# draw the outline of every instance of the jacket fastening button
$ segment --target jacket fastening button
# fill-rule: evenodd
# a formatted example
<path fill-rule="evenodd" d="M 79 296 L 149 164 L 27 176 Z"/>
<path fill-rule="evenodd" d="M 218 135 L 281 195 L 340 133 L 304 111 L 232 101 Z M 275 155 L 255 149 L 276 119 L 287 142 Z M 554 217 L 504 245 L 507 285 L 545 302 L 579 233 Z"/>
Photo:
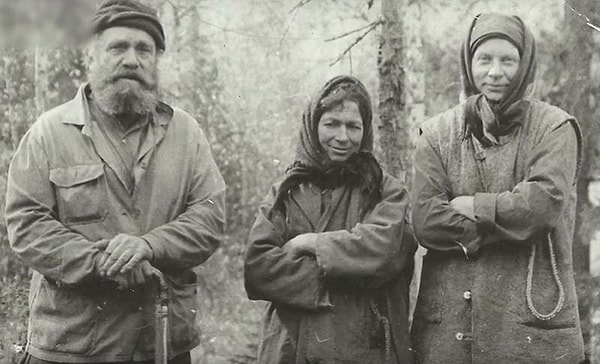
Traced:
<path fill-rule="evenodd" d="M 468 290 L 463 293 L 463 298 L 466 300 L 470 300 L 472 296 L 472 294 L 470 290 Z"/>
<path fill-rule="evenodd" d="M 456 333 L 455 336 L 456 340 L 461 341 L 464 339 L 464 334 L 460 332 Z"/>

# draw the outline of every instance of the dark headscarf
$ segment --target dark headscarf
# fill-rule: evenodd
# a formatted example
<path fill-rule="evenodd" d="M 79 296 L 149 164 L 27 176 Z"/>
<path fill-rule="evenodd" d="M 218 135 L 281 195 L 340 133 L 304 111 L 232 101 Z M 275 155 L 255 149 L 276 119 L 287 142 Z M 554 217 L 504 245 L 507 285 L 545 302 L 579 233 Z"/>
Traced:
<path fill-rule="evenodd" d="M 519 123 L 518 117 L 523 113 L 521 101 L 529 90 L 535 76 L 536 64 L 536 51 L 535 40 L 529 29 L 518 16 L 511 16 L 494 13 L 484 13 L 476 16 L 471 24 L 467 36 L 462 45 L 460 61 L 461 65 L 461 75 L 463 86 L 463 93 L 467 96 L 466 107 L 465 137 L 472 133 L 479 138 L 483 132 L 482 118 L 496 118 L 493 122 L 485 124 L 497 126 L 491 131 L 497 135 L 502 135 L 507 133 L 511 130 L 515 123 Z M 507 90 L 505 97 L 497 104 L 490 104 L 484 96 L 480 94 L 475 85 L 471 65 L 473 55 L 478 46 L 487 40 L 494 38 L 508 39 L 519 51 L 520 57 L 519 67 Z"/>
<path fill-rule="evenodd" d="M 159 51 L 165 51 L 165 38 L 164 31 L 157 14 L 156 10 L 135 0 L 104 0 L 97 8 L 92 20 L 92 33 L 97 34 L 108 28 L 120 26 L 134 28 L 144 31 L 150 35 L 154 40 Z"/>
<path fill-rule="evenodd" d="M 323 188 L 333 188 L 343 185 L 350 185 L 360 188 L 366 200 L 366 211 L 380 200 L 381 196 L 380 188 L 383 177 L 382 169 L 372 153 L 373 147 L 372 107 L 369 94 L 365 87 L 357 78 L 350 76 L 337 76 L 328 81 L 311 101 L 303 114 L 302 122 L 295 160 L 286 170 L 286 175 L 278 190 L 272 210 L 280 209 L 282 201 L 288 192 L 302 183 L 311 182 Z M 355 153 L 343 162 L 335 162 L 331 160 L 320 144 L 318 134 L 318 124 L 322 114 L 345 100 L 353 101 L 357 104 L 363 121 L 363 135 L 359 152 Z"/>

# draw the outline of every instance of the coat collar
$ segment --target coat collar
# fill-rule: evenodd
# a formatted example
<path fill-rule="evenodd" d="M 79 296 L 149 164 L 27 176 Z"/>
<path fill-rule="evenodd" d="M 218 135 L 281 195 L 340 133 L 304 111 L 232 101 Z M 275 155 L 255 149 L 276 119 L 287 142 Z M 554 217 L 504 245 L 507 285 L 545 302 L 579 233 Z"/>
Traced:
<path fill-rule="evenodd" d="M 346 186 L 339 187 L 331 191 L 331 198 L 330 202 L 327 206 L 326 210 L 321 213 L 322 195 L 322 191 L 317 187 L 312 184 L 302 184 L 291 192 L 291 200 L 297 205 L 299 209 L 309 222 L 314 232 L 322 232 L 326 230 L 343 197 L 346 193 L 350 193 L 350 188 Z"/>

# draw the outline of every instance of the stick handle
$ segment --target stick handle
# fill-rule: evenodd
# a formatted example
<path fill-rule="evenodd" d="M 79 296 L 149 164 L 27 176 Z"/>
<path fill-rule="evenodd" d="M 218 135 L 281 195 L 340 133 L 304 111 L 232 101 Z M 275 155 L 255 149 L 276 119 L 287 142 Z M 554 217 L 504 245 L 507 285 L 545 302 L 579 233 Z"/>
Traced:
<path fill-rule="evenodd" d="M 153 267 L 153 273 L 158 284 L 159 289 L 159 293 L 157 301 L 155 305 L 155 364 L 168 364 L 168 315 L 169 293 L 169 287 L 163 274 L 157 269 Z"/>

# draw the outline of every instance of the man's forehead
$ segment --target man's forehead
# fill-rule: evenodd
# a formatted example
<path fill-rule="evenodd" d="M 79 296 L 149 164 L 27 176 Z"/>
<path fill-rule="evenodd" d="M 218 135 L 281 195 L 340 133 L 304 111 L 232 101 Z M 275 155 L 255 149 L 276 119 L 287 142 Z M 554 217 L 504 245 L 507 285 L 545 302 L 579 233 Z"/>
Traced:
<path fill-rule="evenodd" d="M 99 39 L 106 43 L 118 41 L 141 42 L 147 43 L 155 46 L 154 40 L 151 35 L 144 31 L 139 29 L 129 27 L 119 26 L 117 27 L 111 27 L 106 29 L 99 35 Z"/>

